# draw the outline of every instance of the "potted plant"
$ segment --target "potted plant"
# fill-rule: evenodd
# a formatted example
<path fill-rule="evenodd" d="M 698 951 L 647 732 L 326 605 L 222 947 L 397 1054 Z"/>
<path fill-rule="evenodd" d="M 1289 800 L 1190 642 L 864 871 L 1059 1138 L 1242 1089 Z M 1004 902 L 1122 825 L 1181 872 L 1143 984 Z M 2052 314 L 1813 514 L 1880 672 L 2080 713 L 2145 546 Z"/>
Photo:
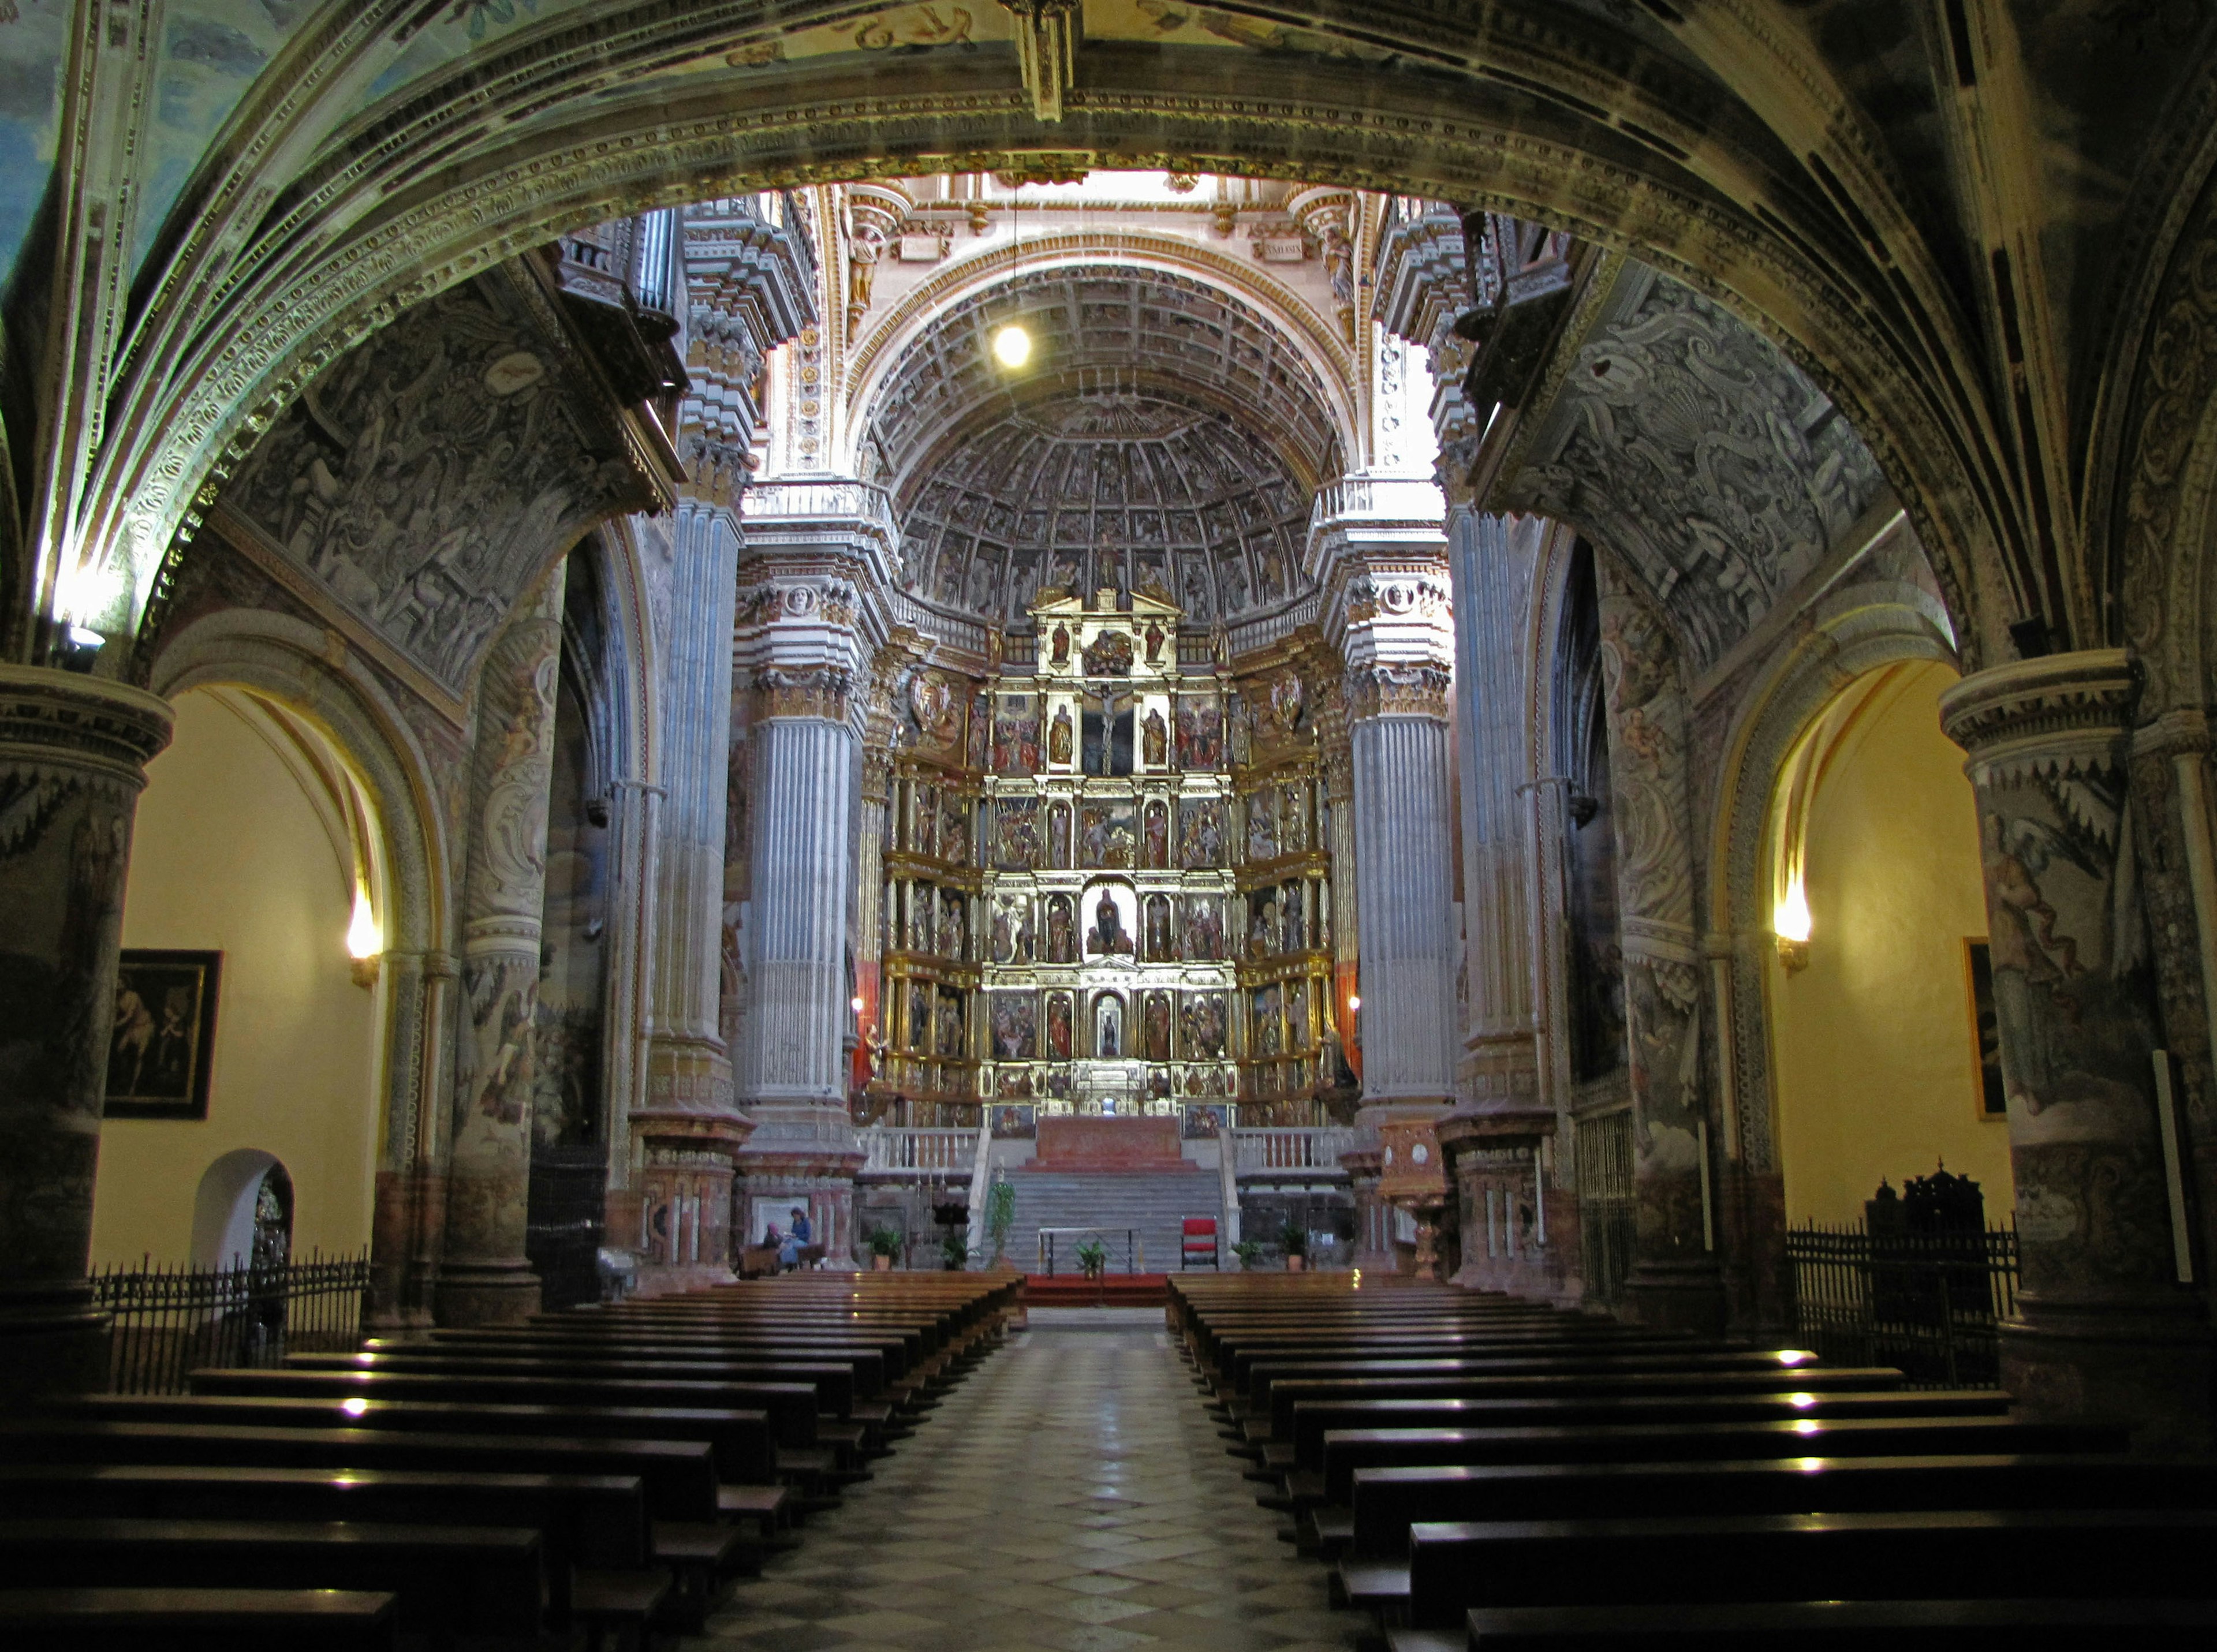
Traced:
<path fill-rule="evenodd" d="M 873 1256 L 873 1267 L 875 1271 L 889 1271 L 903 1248 L 903 1237 L 899 1230 L 889 1226 L 881 1225 L 873 1229 L 868 1236 L 867 1242 Z"/>
<path fill-rule="evenodd" d="M 993 1264 L 997 1266 L 1003 1261 L 1008 1239 L 1015 1221 L 1016 1201 L 1016 1186 L 1005 1177 L 995 1180 L 988 1190 L 986 1205 L 986 1232 L 991 1242 Z"/>
<path fill-rule="evenodd" d="M 1256 1240 L 1243 1240 L 1232 1247 L 1234 1254 L 1238 1257 L 1243 1271 L 1252 1271 L 1259 1267 L 1264 1257 L 1265 1248 L 1262 1242 Z"/>
<path fill-rule="evenodd" d="M 959 1230 L 950 1230 L 942 1238 L 942 1261 L 946 1271 L 961 1271 L 966 1268 L 968 1258 L 968 1246 L 966 1236 Z"/>
<path fill-rule="evenodd" d="M 1084 1277 L 1090 1280 L 1099 1280 L 1106 1271 L 1107 1255 L 1105 1248 L 1098 1240 L 1089 1240 L 1077 1246 L 1076 1254 Z"/>
<path fill-rule="evenodd" d="M 1282 1244 L 1288 1272 L 1299 1273 L 1305 1269 L 1307 1237 L 1306 1230 L 1298 1222 L 1288 1219 L 1283 1232 Z"/>

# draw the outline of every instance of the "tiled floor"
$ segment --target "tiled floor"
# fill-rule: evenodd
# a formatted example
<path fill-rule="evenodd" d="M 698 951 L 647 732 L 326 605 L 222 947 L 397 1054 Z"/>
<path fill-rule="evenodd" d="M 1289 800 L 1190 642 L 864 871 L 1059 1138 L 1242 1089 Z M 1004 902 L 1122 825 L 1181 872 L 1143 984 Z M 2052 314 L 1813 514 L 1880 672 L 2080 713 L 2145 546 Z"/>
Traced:
<path fill-rule="evenodd" d="M 1164 1647 L 1235 1652 L 1346 1652 L 1366 1619 L 1325 1608 L 1324 1572 L 1274 1535 L 1280 1517 L 1259 1508 L 1164 1332 L 1159 1310 L 1035 1311 L 1031 1328 L 990 1358 L 832 1513 L 810 1521 L 799 1550 L 770 1561 L 762 1578 L 742 1581 L 694 1648 L 738 1647 L 765 1652 L 968 1652 L 971 1648 L 1033 1648 L 1092 1652 Z"/>

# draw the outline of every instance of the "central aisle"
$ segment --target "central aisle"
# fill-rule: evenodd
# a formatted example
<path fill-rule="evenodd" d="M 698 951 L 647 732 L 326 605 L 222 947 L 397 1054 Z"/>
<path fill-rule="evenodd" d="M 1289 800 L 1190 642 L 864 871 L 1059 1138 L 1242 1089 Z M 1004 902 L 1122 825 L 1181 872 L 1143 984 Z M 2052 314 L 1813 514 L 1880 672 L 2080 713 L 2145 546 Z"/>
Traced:
<path fill-rule="evenodd" d="M 1153 1646 L 1241 1652 L 1348 1652 L 1367 1618 L 1325 1608 L 1322 1573 L 1275 1536 L 1278 1518 L 1259 1507 L 1164 1331 L 1160 1309 L 1042 1311 L 985 1362 L 832 1513 L 811 1521 L 800 1550 L 770 1561 L 763 1577 L 740 1581 L 698 1644 L 738 1644 L 769 1652 L 963 1652 L 989 1647 L 1105 1652 Z"/>

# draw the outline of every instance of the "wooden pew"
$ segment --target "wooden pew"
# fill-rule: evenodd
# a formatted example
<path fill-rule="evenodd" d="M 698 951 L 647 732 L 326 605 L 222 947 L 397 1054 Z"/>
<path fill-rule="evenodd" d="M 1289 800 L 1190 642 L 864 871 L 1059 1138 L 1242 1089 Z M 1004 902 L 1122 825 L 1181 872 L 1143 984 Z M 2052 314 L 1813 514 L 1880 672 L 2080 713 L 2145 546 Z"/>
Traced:
<path fill-rule="evenodd" d="M 1636 1463 L 1613 1461 L 1360 1470 L 1353 1476 L 1350 1564 L 1389 1564 L 1405 1556 L 1412 1526 L 1434 1523 L 1706 1515 L 1979 1508 L 2217 1508 L 2217 1476 L 2210 1461 L 2164 1462 L 2121 1454 L 1937 1454 Z"/>
<path fill-rule="evenodd" d="M 1351 1504 L 1354 1476 L 1363 1470 L 1556 1463 L 1755 1460 L 1812 1456 L 2119 1452 L 2127 1446 L 2127 1432 L 2115 1426 L 2020 1422 L 2009 1417 L 2000 1396 L 1985 1413 L 1810 1417 L 1724 1421 L 1326 1430 L 1321 1439 L 1321 1469 L 1297 1490 L 1297 1500 L 1344 1508 Z"/>
<path fill-rule="evenodd" d="M 523 1639 L 538 1636 L 547 1605 L 540 1534 L 533 1529 L 450 1526 L 44 1518 L 0 1521 L 0 1588 L 108 1587 L 126 1577 L 142 1587 L 333 1589 L 392 1593 L 400 1629 Z"/>
<path fill-rule="evenodd" d="M 98 1587 L 78 1589 L 52 1587 L 0 1590 L 0 1644 L 18 1648 L 65 1646 L 78 1652 L 293 1652 L 312 1646 L 318 1652 L 394 1652 L 397 1619 L 395 1598 L 390 1592 L 188 1587 L 164 1588 Z"/>
<path fill-rule="evenodd" d="M 2217 1569 L 2187 1563 L 2217 1542 L 2217 1510 L 2173 1509 L 2018 1510 L 1992 1509 L 1425 1524 L 1411 1528 L 1406 1615 L 1412 1627 L 1450 1626 L 1475 1607 L 1836 1599 L 1961 1598 L 1967 1583 L 1992 1596 L 2110 1596 L 2209 1600 L 2217 1596 Z M 1335 1575 L 1351 1600 L 1359 1569 L 1346 1567 Z"/>
<path fill-rule="evenodd" d="M 2195 1600 L 1984 1600 L 1769 1602 L 1627 1606 L 1518 1607 L 1472 1611 L 1458 1631 L 1395 1631 L 1387 1637 L 1394 1652 L 1627 1652 L 1649 1647 L 1667 1652 L 1767 1652 L 1782 1647 L 1813 1652 L 2061 1652 L 2115 1642 L 2140 1652 L 2177 1652 L 2207 1647 L 2217 1635 L 2217 1605 Z"/>

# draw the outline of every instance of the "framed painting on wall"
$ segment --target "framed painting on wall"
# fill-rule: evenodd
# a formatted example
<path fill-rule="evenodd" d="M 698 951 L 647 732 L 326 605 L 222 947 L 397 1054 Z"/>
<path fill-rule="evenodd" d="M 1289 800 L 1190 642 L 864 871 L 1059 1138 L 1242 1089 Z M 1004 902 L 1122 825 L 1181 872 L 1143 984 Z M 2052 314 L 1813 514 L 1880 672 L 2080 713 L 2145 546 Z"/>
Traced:
<path fill-rule="evenodd" d="M 107 1118 L 202 1120 L 207 1117 L 222 954 L 218 951 L 126 949 L 120 955 L 114 1024 L 109 1044 L 104 1113 Z"/>
<path fill-rule="evenodd" d="M 1985 1122 L 2007 1122 L 2006 1094 L 1999 1055 L 1999 1041 L 1989 944 L 1986 938 L 1967 938 L 1964 944 L 1966 975 L 1971 1020 L 1972 1045 L 1978 1083 L 1975 1099 L 1978 1117 Z"/>

